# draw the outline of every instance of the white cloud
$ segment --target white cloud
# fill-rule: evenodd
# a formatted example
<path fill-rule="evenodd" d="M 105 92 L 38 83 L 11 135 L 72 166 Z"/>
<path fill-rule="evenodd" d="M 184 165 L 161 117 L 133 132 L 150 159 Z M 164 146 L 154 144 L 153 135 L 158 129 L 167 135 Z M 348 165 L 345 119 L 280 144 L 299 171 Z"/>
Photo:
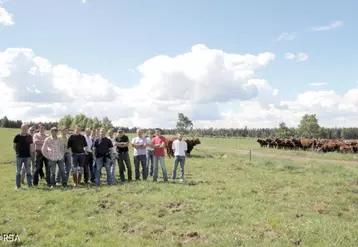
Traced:
<path fill-rule="evenodd" d="M 316 87 L 328 85 L 327 84 L 326 82 L 314 82 L 312 83 L 307 84 L 310 86 Z"/>
<path fill-rule="evenodd" d="M 344 22 L 342 21 L 335 21 L 333 22 L 332 22 L 328 25 L 324 26 L 320 26 L 312 27 L 311 30 L 314 31 L 327 31 L 332 29 L 336 29 L 343 26 L 344 24 Z"/>
<path fill-rule="evenodd" d="M 84 4 L 87 3 L 87 0 L 82 0 L 80 1 Z"/>
<path fill-rule="evenodd" d="M 285 32 L 281 34 L 280 35 L 277 39 L 278 43 L 280 41 L 291 41 L 295 39 L 296 38 L 296 34 L 295 32 L 287 33 L 289 32 Z"/>
<path fill-rule="evenodd" d="M 292 60 L 296 58 L 296 55 L 292 53 L 285 53 L 284 57 L 286 58 L 284 59 L 291 60 Z"/>
<path fill-rule="evenodd" d="M 284 58 L 287 60 L 295 60 L 299 62 L 306 61 L 308 58 L 308 54 L 301 52 L 300 52 L 296 54 L 288 52 L 284 54 Z"/>
<path fill-rule="evenodd" d="M 13 25 L 15 24 L 13 20 L 14 15 L 8 12 L 3 8 L 0 5 L 0 24 L 5 25 Z"/>
<path fill-rule="evenodd" d="M 116 125 L 148 127 L 175 127 L 178 112 L 182 112 L 194 121 L 195 127 L 272 127 L 283 121 L 292 126 L 296 125 L 304 113 L 316 113 L 322 124 L 328 126 L 358 125 L 358 88 L 349 90 L 345 95 L 339 95 L 333 91 L 310 91 L 298 94 L 295 98 L 284 102 L 280 98 L 279 89 L 271 86 L 267 80 L 255 77 L 255 71 L 269 66 L 275 55 L 268 52 L 255 55 L 249 54 L 244 55 L 227 53 L 221 50 L 210 49 L 204 45 L 195 45 L 189 52 L 173 57 L 163 55 L 154 57 L 146 61 L 138 67 L 141 77 L 139 85 L 129 89 L 125 89 L 107 80 L 98 74 L 84 74 L 64 64 L 55 65 L 46 59 L 35 55 L 31 49 L 12 48 L 0 53 L 0 116 L 6 115 L 12 119 L 43 121 L 57 120 L 64 115 L 83 113 L 89 116 L 102 118 L 107 115 Z"/>

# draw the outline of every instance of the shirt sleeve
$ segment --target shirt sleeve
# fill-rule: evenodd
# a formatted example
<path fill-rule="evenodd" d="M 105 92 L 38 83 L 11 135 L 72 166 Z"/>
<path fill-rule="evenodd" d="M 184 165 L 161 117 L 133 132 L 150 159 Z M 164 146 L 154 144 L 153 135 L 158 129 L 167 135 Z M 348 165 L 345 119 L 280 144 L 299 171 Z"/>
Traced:
<path fill-rule="evenodd" d="M 29 137 L 29 144 L 33 144 L 33 138 L 30 134 Z"/>
<path fill-rule="evenodd" d="M 87 147 L 88 146 L 86 138 L 83 136 L 84 147 Z"/>
<path fill-rule="evenodd" d="M 71 135 L 68 139 L 67 144 L 67 148 L 71 148 L 72 146 L 72 137 Z"/>
<path fill-rule="evenodd" d="M 132 142 L 130 143 L 134 144 L 136 140 L 136 138 L 132 138 Z"/>
<path fill-rule="evenodd" d="M 127 135 L 125 138 L 125 142 L 128 142 L 129 144 L 129 139 Z"/>
<path fill-rule="evenodd" d="M 113 148 L 113 144 L 111 140 L 109 138 L 108 141 L 108 146 L 109 148 Z"/>
<path fill-rule="evenodd" d="M 189 150 L 187 148 L 187 142 L 184 142 L 184 151 L 185 151 Z"/>
<path fill-rule="evenodd" d="M 18 136 L 17 134 L 14 138 L 13 143 L 17 144 L 18 142 Z"/>
<path fill-rule="evenodd" d="M 172 145 L 172 149 L 175 150 L 175 142 L 173 141 Z"/>
<path fill-rule="evenodd" d="M 48 145 L 48 140 L 50 139 L 46 138 L 44 141 L 43 145 L 41 149 L 41 150 L 45 157 L 47 157 Z"/>

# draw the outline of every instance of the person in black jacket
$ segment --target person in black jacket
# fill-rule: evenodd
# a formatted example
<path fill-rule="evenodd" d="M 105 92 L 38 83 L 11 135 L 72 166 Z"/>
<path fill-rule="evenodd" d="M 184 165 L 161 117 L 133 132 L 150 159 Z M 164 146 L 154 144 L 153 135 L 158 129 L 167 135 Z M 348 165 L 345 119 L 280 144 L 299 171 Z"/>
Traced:
<path fill-rule="evenodd" d="M 101 171 L 102 167 L 105 167 L 107 176 L 107 184 L 110 185 L 112 184 L 111 162 L 112 150 L 113 146 L 112 142 L 109 138 L 105 137 L 105 129 L 102 128 L 100 131 L 100 135 L 95 141 L 93 146 L 96 162 L 97 169 L 96 170 L 96 176 L 95 181 L 97 186 L 98 185 L 99 187 L 100 183 Z"/>
<path fill-rule="evenodd" d="M 85 137 L 80 133 L 81 129 L 81 127 L 77 125 L 75 128 L 75 133 L 69 137 L 68 141 L 67 148 L 71 148 L 72 154 L 72 172 L 74 184 L 75 187 L 79 185 L 81 181 L 82 174 L 84 174 L 84 167 L 86 160 L 86 156 L 87 150 L 86 152 L 87 143 Z"/>

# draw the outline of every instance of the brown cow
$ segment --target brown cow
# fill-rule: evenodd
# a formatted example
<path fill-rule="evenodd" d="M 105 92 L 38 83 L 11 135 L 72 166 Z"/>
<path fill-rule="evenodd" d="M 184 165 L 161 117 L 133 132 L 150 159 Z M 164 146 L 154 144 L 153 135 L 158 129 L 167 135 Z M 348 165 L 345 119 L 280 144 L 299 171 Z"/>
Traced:
<path fill-rule="evenodd" d="M 186 139 L 185 142 L 186 140 L 188 151 L 187 149 L 186 154 L 189 158 L 191 152 L 196 145 L 201 144 L 199 138 L 196 138 L 192 139 Z M 172 148 L 172 142 L 178 139 L 176 137 L 169 140 L 166 148 L 167 150 L 167 154 L 169 158 L 174 157 L 174 152 Z"/>
<path fill-rule="evenodd" d="M 268 143 L 268 141 L 264 139 L 259 138 L 258 140 L 257 138 L 257 141 L 260 145 L 260 147 L 267 147 Z"/>

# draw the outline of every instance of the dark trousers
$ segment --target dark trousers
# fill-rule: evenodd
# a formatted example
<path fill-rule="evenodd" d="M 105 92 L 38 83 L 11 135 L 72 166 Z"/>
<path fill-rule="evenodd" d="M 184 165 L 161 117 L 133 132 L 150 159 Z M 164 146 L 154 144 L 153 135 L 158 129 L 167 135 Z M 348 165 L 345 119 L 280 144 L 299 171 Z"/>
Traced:
<path fill-rule="evenodd" d="M 88 183 L 89 180 L 93 182 L 94 182 L 95 176 L 95 174 L 92 168 L 93 164 L 93 157 L 92 153 L 88 153 L 86 156 L 86 161 L 84 167 L 84 182 L 87 183 Z"/>
<path fill-rule="evenodd" d="M 119 168 L 120 178 L 122 182 L 125 181 L 124 170 L 125 172 L 125 165 L 127 169 L 128 181 L 131 181 L 132 179 L 132 172 L 130 158 L 128 152 L 121 152 L 119 153 L 118 154 L 118 164 Z"/>
<path fill-rule="evenodd" d="M 135 172 L 135 176 L 136 180 L 139 180 L 140 178 L 140 164 L 142 167 L 142 175 L 144 180 L 146 180 L 148 176 L 148 170 L 146 162 L 147 159 L 145 153 L 144 155 L 140 155 L 134 156 L 134 162 Z"/>
<path fill-rule="evenodd" d="M 40 172 L 43 168 L 44 165 L 45 167 L 46 181 L 48 186 L 52 185 L 51 184 L 50 179 L 50 169 L 48 164 L 48 160 L 43 156 L 42 152 L 37 150 L 36 153 L 35 164 L 36 162 L 36 167 L 33 178 L 33 183 L 35 186 L 38 185 L 39 181 L 39 176 Z"/>

